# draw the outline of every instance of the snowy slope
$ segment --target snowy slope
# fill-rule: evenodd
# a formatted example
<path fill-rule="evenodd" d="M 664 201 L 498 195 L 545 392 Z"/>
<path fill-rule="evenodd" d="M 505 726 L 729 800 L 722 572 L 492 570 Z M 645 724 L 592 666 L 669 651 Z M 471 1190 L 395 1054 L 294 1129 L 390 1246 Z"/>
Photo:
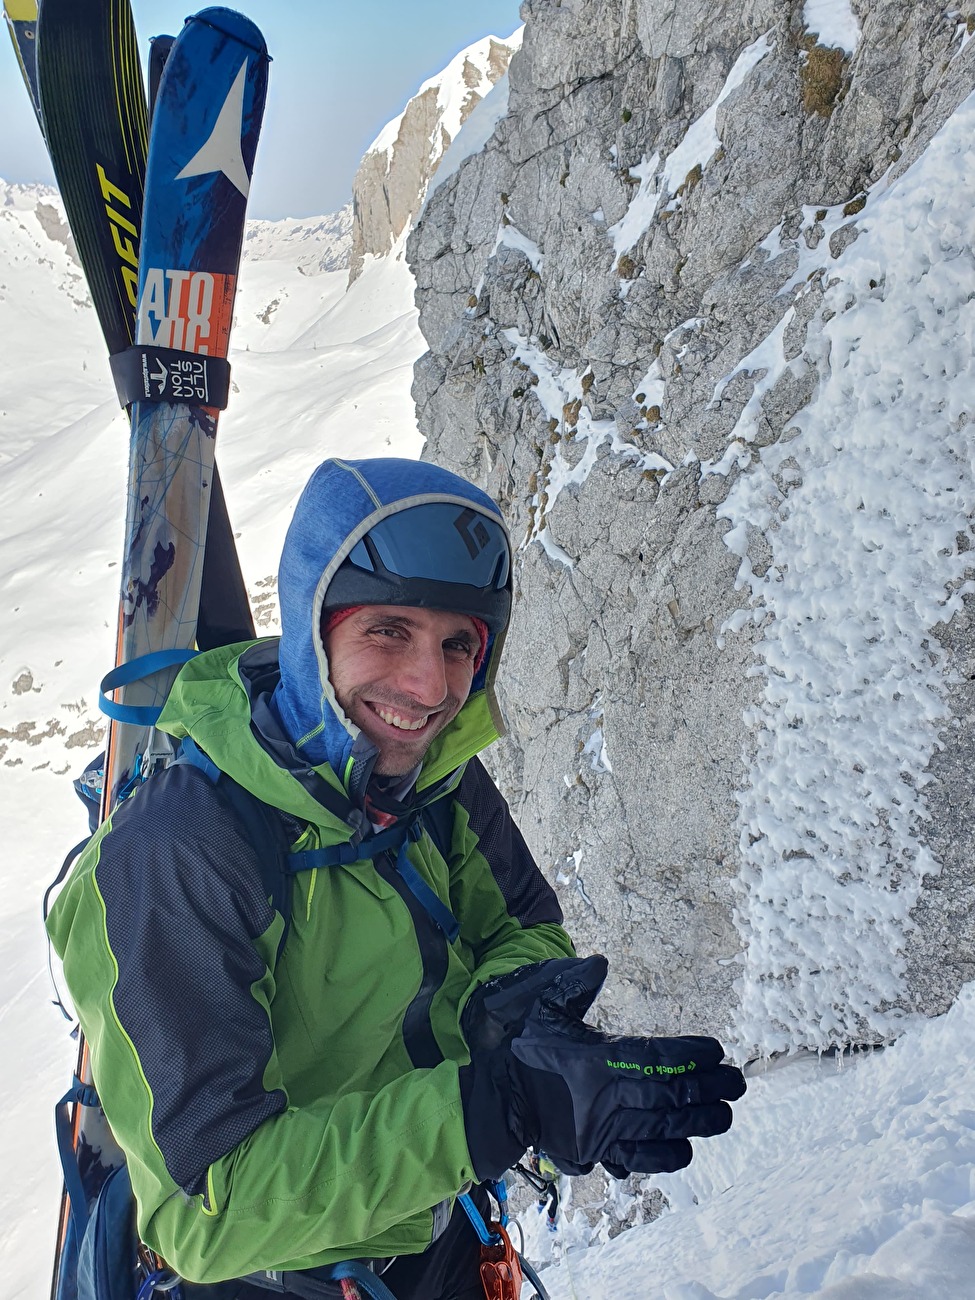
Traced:
<path fill-rule="evenodd" d="M 99 399 L 104 390 L 103 347 L 81 271 L 69 248 L 69 237 L 58 193 L 43 187 L 12 186 L 0 181 L 0 327 L 4 377 L 0 400 L 0 464 L 14 457 L 45 431 L 64 427 Z M 65 364 L 57 383 L 51 380 L 63 359 Z"/>
<path fill-rule="evenodd" d="M 430 143 L 430 162 L 434 163 L 442 154 L 446 146 L 457 137 L 471 108 L 472 90 L 483 98 L 493 84 L 488 72 L 493 47 L 502 44 L 512 49 L 520 48 L 524 30 L 520 28 L 507 38 L 485 37 L 460 52 L 442 71 L 423 83 L 412 98 L 418 98 L 431 90 L 437 91 L 437 113 L 439 128 Z M 385 154 L 390 160 L 405 116 L 401 114 L 386 124 L 364 155 Z"/>
<path fill-rule="evenodd" d="M 245 260 L 274 261 L 296 264 L 304 274 L 314 275 L 323 271 L 341 270 L 347 267 L 351 250 L 351 236 L 353 220 L 352 204 L 348 203 L 339 211 L 323 218 L 268 220 L 252 220 L 247 223 L 243 253 Z"/>
<path fill-rule="evenodd" d="M 406 238 L 446 152 L 454 150 L 458 141 L 473 142 L 464 146 L 472 151 L 483 147 L 486 138 L 483 114 L 476 125 L 473 120 L 486 97 L 501 103 L 492 90 L 500 80 L 506 84 L 509 60 L 522 43 L 521 28 L 504 41 L 489 35 L 460 52 L 441 73 L 423 83 L 398 117 L 390 121 L 365 153 L 353 181 L 354 228 L 349 278 L 354 279 L 360 274 L 365 256 L 386 256 L 390 248 Z"/>
<path fill-rule="evenodd" d="M 560 1265 L 541 1275 L 554 1300 L 764 1300 L 816 1297 L 820 1300 L 970 1300 L 975 1291 L 975 987 L 969 986 L 949 1015 L 912 1029 L 891 1049 L 841 1063 L 808 1056 L 751 1081 L 732 1132 L 718 1141 L 700 1144 L 689 1170 L 657 1179 L 674 1207 L 655 1222 L 624 1233 L 608 1244 L 583 1252 L 571 1251 Z M 537 1219 L 528 1226 L 533 1243 L 539 1239 Z M 570 1209 L 565 1234 L 571 1236 L 576 1226 Z"/>

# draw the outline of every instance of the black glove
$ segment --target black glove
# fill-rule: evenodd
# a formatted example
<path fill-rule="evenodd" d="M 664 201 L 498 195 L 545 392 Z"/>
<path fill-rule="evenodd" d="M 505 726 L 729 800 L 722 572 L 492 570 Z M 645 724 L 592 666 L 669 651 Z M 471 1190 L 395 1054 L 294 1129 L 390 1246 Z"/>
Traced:
<path fill-rule="evenodd" d="M 723 1047 L 711 1037 L 652 1038 L 612 1036 L 582 1022 L 604 981 L 609 963 L 597 955 L 584 959 L 555 959 L 518 969 L 485 984 L 472 995 L 461 1018 L 472 1060 L 459 1071 L 468 1144 L 478 1179 L 497 1178 L 531 1146 L 544 1150 L 559 1168 L 569 1174 L 588 1173 L 598 1161 L 617 1179 L 632 1173 L 671 1172 L 687 1165 L 693 1157 L 689 1137 L 723 1134 L 733 1121 L 729 1102 L 743 1096 L 746 1082 L 738 1068 L 722 1064 Z"/>

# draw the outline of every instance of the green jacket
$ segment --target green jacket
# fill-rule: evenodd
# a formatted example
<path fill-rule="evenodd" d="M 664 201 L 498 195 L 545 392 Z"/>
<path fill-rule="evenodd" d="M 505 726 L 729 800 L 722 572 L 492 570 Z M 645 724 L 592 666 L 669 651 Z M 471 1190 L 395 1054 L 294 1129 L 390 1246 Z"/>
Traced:
<path fill-rule="evenodd" d="M 463 709 L 430 757 L 437 783 L 454 770 L 452 840 L 446 860 L 427 834 L 409 847 L 410 862 L 460 922 L 460 936 L 449 944 L 385 858 L 296 874 L 288 940 L 277 954 L 284 922 L 263 891 L 259 864 L 222 787 L 190 764 L 177 764 L 154 776 L 117 810 L 82 854 L 47 923 L 91 1052 L 93 1076 L 110 1124 L 127 1157 L 143 1240 L 191 1282 L 217 1281 L 264 1269 L 303 1269 L 342 1260 L 422 1252 L 431 1241 L 435 1209 L 473 1179 L 457 1073 L 469 1058 L 458 1020 L 466 999 L 477 984 L 524 964 L 573 954 L 560 909 L 475 753 L 484 743 L 484 710 L 475 704 L 473 735 Z M 274 641 L 201 654 L 181 672 L 159 725 L 175 737 L 191 736 L 224 773 L 280 811 L 296 850 L 348 841 L 352 831 L 313 796 L 318 781 L 343 790 L 327 763 L 310 769 L 286 743 L 263 732 L 255 681 L 274 674 Z M 417 788 L 432 788 L 426 771 Z"/>

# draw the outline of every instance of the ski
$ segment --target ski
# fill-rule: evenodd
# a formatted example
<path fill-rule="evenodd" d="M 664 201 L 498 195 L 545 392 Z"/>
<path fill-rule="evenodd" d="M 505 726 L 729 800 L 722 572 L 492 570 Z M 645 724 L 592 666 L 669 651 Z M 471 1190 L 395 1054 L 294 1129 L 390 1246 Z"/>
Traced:
<path fill-rule="evenodd" d="M 158 91 L 159 82 L 175 38 L 167 34 L 150 38 L 149 75 L 149 117 L 151 121 Z"/>
<path fill-rule="evenodd" d="M 210 8 L 190 19 L 176 39 L 160 77 L 147 159 L 142 223 L 131 220 L 136 195 L 122 187 L 136 171 L 109 174 L 101 160 L 88 170 L 89 198 L 93 170 L 102 199 L 101 224 L 110 230 L 116 263 L 101 280 L 101 291 L 113 311 L 133 299 L 128 246 L 121 237 L 139 235 L 134 345 L 113 352 L 113 367 L 124 403 L 131 406 L 129 481 L 115 662 L 123 672 L 138 661 L 138 672 L 122 686 L 120 705 L 126 720 L 111 722 L 103 783 L 103 817 L 155 762 L 151 722 L 138 710 L 155 710 L 164 700 L 176 671 L 174 662 L 204 640 L 197 627 L 211 495 L 220 502 L 213 455 L 219 408 L 225 405 L 228 349 L 248 193 L 266 94 L 268 56 L 260 32 L 248 19 L 228 9 Z M 77 1154 L 86 1200 L 120 1160 L 100 1113 L 81 1089 L 68 1094 L 75 1104 L 70 1140 Z M 38 67 L 43 117 L 49 131 L 57 81 L 49 69 L 70 61 L 71 45 L 62 50 L 57 65 L 47 63 L 58 44 L 46 24 L 65 7 L 75 13 L 87 0 L 43 0 L 38 43 Z M 68 1191 L 63 1197 L 52 1296 L 72 1300 L 77 1242 Z M 126 163 L 137 158 L 138 130 L 126 136 Z M 83 1053 L 78 1078 L 90 1084 L 87 1061 Z M 169 661 L 163 670 L 147 656 L 159 654 Z M 81 168 L 75 168 L 71 180 L 81 186 Z M 111 0 L 117 18 L 124 8 Z"/>
<path fill-rule="evenodd" d="M 122 665 L 156 651 L 190 649 L 196 642 L 218 406 L 213 389 L 227 379 L 219 363 L 227 357 L 247 198 L 266 92 L 267 52 L 257 27 L 232 10 L 211 8 L 188 20 L 172 47 L 159 84 L 147 167 L 140 267 L 136 350 L 129 352 L 132 405 L 130 471 L 116 663 Z M 112 726 L 106 762 L 105 807 L 110 811 L 135 772 L 142 741 L 137 728 Z M 161 706 L 176 670 L 170 669 L 124 686 L 121 704 L 128 709 Z"/>
<path fill-rule="evenodd" d="M 45 0 L 38 21 L 36 0 L 6 0 L 5 12 L 13 33 L 18 22 L 24 34 L 21 69 L 41 125 L 75 243 L 110 356 L 118 355 L 134 341 L 148 132 L 145 92 L 129 0 Z M 253 623 L 222 492 L 217 492 L 207 540 L 215 568 L 205 576 L 200 625 L 200 643 L 205 649 L 220 643 L 221 637 L 237 640 L 253 637 Z M 158 56 L 153 71 L 162 67 Z"/>
<path fill-rule="evenodd" d="M 36 48 L 38 85 L 45 138 L 78 254 L 109 351 L 113 355 L 131 343 L 138 288 L 138 261 L 148 129 L 146 104 L 133 20 L 127 0 L 44 0 L 38 21 Z"/>

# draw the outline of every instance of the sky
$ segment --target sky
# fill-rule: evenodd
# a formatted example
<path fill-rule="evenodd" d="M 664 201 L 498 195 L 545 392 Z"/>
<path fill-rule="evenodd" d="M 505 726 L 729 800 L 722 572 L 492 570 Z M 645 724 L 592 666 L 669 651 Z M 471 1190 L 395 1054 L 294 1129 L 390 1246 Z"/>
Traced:
<path fill-rule="evenodd" d="M 352 180 L 359 160 L 386 122 L 399 113 L 424 80 L 440 71 L 461 49 L 486 35 L 509 36 L 519 25 L 519 0 L 481 0 L 475 5 L 457 4 L 455 0 L 415 0 L 407 6 L 392 0 L 357 0 L 355 4 L 332 5 L 311 0 L 240 0 L 239 7 L 262 28 L 273 59 L 268 106 L 248 213 L 258 218 L 307 217 L 333 212 L 350 200 Z M 8 38 L 0 38 L 0 178 L 14 182 L 54 181 Z M 171 0 L 132 0 L 141 47 L 145 52 L 150 35 L 177 32 L 192 5 Z"/>

